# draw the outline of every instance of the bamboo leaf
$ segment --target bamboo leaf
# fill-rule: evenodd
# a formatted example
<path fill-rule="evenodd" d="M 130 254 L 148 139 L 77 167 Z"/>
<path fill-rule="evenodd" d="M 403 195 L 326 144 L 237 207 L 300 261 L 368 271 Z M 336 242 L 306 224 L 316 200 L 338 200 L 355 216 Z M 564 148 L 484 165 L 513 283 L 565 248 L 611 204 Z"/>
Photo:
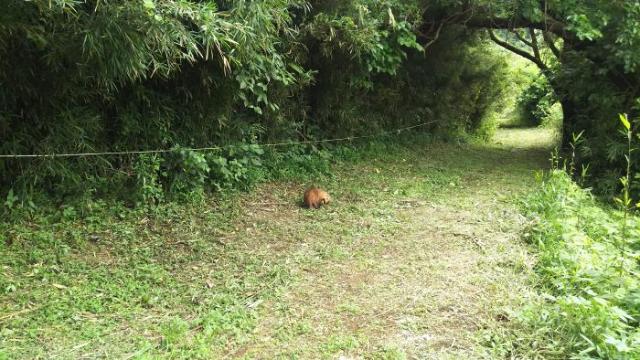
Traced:
<path fill-rule="evenodd" d="M 620 114 L 619 117 L 621 122 L 628 132 L 631 128 L 631 125 L 626 114 Z"/>

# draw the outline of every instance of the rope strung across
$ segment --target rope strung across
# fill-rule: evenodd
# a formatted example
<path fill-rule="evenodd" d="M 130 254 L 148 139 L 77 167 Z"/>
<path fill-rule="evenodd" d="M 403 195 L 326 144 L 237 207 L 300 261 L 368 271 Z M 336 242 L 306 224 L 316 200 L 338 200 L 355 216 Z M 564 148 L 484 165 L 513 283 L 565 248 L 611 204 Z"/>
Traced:
<path fill-rule="evenodd" d="M 71 153 L 37 154 L 0 154 L 0 159 L 17 159 L 40 158 L 60 158 L 81 157 L 104 156 L 117 156 L 126 155 L 149 154 L 169 153 L 182 150 L 191 151 L 205 151 L 222 150 L 226 146 L 217 146 L 213 147 L 191 148 L 169 149 L 145 150 L 115 151 L 95 152 Z M 435 123 L 435 121 L 431 121 L 408 127 L 387 131 L 372 135 L 353 136 L 333 139 L 315 140 L 311 140 L 291 142 L 268 143 L 262 144 L 256 144 L 265 147 L 276 147 L 298 145 L 326 143 L 348 141 L 366 138 L 371 138 L 378 137 L 394 133 L 398 133 Z"/>

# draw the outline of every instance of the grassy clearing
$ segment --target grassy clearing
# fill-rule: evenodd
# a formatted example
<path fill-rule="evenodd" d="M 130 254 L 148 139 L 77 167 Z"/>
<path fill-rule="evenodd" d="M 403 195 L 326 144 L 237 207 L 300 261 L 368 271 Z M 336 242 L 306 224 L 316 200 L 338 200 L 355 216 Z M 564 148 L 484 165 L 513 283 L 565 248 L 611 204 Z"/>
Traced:
<path fill-rule="evenodd" d="M 250 193 L 230 195 L 194 206 L 167 206 L 152 212 L 138 212 L 98 202 L 83 210 L 68 209 L 0 224 L 0 358 L 293 358 L 333 358 L 344 356 L 389 359 L 420 357 L 451 358 L 488 356 L 483 344 L 483 335 L 506 326 L 510 309 L 520 307 L 532 293 L 529 282 L 533 260 L 519 238 L 524 222 L 511 200 L 534 186 L 533 170 L 544 167 L 552 135 L 538 130 L 504 130 L 499 132 L 500 142 L 492 145 L 463 145 L 424 141 L 405 146 L 374 143 L 355 153 L 343 153 L 330 174 L 314 181 L 329 190 L 336 202 L 324 209 L 312 212 L 298 207 L 302 191 L 311 181 L 283 181 L 263 184 Z M 547 141 L 527 142 L 543 136 Z"/>

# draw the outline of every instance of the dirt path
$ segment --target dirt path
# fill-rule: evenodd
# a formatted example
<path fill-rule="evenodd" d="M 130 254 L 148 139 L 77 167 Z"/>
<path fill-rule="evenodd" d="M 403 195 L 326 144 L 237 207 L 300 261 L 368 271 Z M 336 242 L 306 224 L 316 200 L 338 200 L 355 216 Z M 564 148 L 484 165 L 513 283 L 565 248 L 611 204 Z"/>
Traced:
<path fill-rule="evenodd" d="M 551 134 L 540 130 L 501 130 L 492 145 L 477 147 L 435 145 L 399 162 L 376 159 L 366 166 L 339 170 L 337 179 L 327 185 L 337 200 L 330 208 L 312 213 L 292 206 L 272 208 L 267 205 L 297 194 L 299 187 L 284 188 L 278 185 L 264 188 L 274 199 L 255 199 L 257 207 L 245 220 L 248 230 L 237 237 L 233 242 L 266 259 L 277 257 L 288 266 L 290 281 L 274 297 L 262 304 L 255 338 L 230 355 L 252 358 L 292 357 L 297 358 L 478 358 L 484 355 L 480 342 L 484 330 L 499 329 L 509 318 L 509 311 L 529 294 L 528 281 L 532 258 L 520 240 L 523 221 L 511 200 L 534 185 L 534 171 L 546 167 Z"/>

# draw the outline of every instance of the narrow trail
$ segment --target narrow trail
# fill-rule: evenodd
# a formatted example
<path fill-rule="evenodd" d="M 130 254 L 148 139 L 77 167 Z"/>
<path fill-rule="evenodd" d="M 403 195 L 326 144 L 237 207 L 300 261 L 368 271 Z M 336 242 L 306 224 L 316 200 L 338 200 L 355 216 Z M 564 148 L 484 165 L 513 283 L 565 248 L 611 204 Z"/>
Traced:
<path fill-rule="evenodd" d="M 340 169 L 337 180 L 329 185 L 338 200 L 329 208 L 313 213 L 290 206 L 272 211 L 259 206 L 244 219 L 250 234 L 241 234 L 233 241 L 256 256 L 266 258 L 281 257 L 287 265 L 291 280 L 275 297 L 263 304 L 255 338 L 229 355 L 253 358 L 293 357 L 306 358 L 434 358 L 453 359 L 482 357 L 482 349 L 478 342 L 482 331 L 499 328 L 509 321 L 508 309 L 516 308 L 530 293 L 529 275 L 533 259 L 520 239 L 524 220 L 518 213 L 513 200 L 534 186 L 534 172 L 547 166 L 552 135 L 544 130 L 501 130 L 490 145 L 466 147 L 435 145 L 398 164 L 380 160 L 363 167 Z M 258 192 L 273 194 L 274 200 L 262 199 L 263 203 L 277 203 L 278 199 L 293 196 L 299 189 L 273 185 Z"/>

